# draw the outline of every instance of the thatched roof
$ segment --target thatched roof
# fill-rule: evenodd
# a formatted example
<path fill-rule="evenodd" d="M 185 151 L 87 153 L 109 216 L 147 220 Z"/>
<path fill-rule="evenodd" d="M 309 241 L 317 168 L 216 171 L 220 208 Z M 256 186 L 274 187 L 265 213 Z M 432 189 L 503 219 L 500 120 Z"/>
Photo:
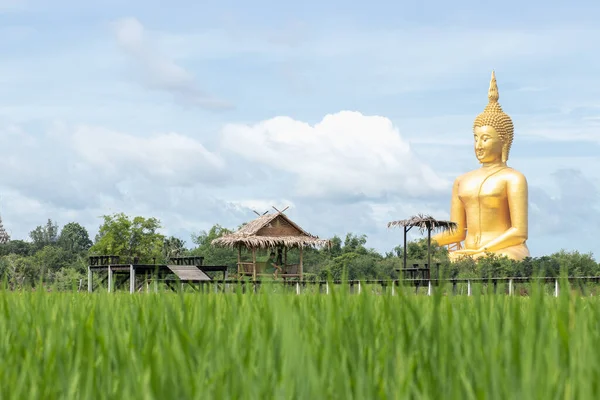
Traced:
<path fill-rule="evenodd" d="M 237 248 L 235 247 L 258 248 L 272 248 L 277 246 L 294 247 L 322 247 L 331 245 L 329 240 L 321 239 L 309 233 L 304 230 L 281 212 L 279 212 L 260 216 L 254 220 L 244 225 L 237 231 L 231 234 L 223 236 L 212 241 L 211 245 L 215 246 Z"/>
<path fill-rule="evenodd" d="M 387 227 L 389 228 L 397 226 L 408 227 L 418 227 L 421 232 L 428 231 L 428 230 L 435 231 L 435 230 L 452 231 L 457 228 L 457 224 L 451 221 L 437 220 L 429 215 L 418 214 L 407 219 L 389 222 Z"/>

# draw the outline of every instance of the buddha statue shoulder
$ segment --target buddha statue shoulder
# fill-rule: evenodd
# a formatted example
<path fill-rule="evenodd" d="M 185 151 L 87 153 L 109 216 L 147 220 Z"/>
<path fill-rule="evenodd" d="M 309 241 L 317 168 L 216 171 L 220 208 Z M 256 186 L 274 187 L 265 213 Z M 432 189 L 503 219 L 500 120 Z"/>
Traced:
<path fill-rule="evenodd" d="M 498 102 L 499 96 L 495 75 L 493 71 L 488 94 L 489 102 L 483 112 L 476 117 L 473 128 L 475 154 L 482 167 L 459 176 L 454 182 L 451 199 L 450 220 L 457 224 L 457 230 L 436 235 L 431 238 L 441 246 L 448 245 L 450 258 L 453 261 L 466 257 L 478 258 L 490 253 L 516 260 L 520 260 L 530 255 L 526 242 L 528 238 L 528 184 L 524 175 L 506 164 L 513 140 L 514 128 L 511 118 L 502 109 Z"/>

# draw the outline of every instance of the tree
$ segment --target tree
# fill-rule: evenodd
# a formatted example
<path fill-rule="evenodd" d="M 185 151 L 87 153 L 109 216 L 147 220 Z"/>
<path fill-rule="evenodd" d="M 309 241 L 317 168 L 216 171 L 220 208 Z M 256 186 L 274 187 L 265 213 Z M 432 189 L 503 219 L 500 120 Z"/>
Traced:
<path fill-rule="evenodd" d="M 407 259 L 409 263 L 414 262 L 421 262 L 427 259 L 428 244 L 426 238 L 421 238 L 407 243 Z M 438 245 L 435 243 L 431 243 L 431 254 L 435 262 L 436 261 L 443 261 L 447 259 L 447 249 Z M 402 245 L 397 245 L 393 251 L 398 257 L 403 258 L 403 249 Z"/>
<path fill-rule="evenodd" d="M 92 242 L 86 229 L 78 223 L 74 222 L 70 222 L 63 227 L 58 240 L 58 244 L 65 250 L 76 253 L 87 251 L 92 246 Z"/>
<path fill-rule="evenodd" d="M 49 218 L 46 225 L 36 227 L 29 235 L 33 242 L 33 245 L 36 250 L 38 250 L 48 245 L 53 245 L 57 243 L 58 237 L 58 225 Z"/>
<path fill-rule="evenodd" d="M 171 257 L 180 257 L 187 253 L 187 248 L 186 250 L 184 241 L 176 237 L 172 236 L 164 240 L 163 255 L 167 260 Z"/>
<path fill-rule="evenodd" d="M 46 246 L 38 251 L 37 251 L 35 255 L 29 258 L 35 265 L 40 276 L 46 281 L 52 281 L 55 273 L 59 270 L 68 266 L 73 263 L 76 256 L 75 254 L 64 249 L 58 246 Z"/>
<path fill-rule="evenodd" d="M 32 243 L 21 240 L 12 240 L 6 243 L 0 244 L 0 256 L 3 256 L 11 254 L 15 254 L 23 256 L 28 256 L 32 254 L 34 250 Z"/>
<path fill-rule="evenodd" d="M 342 254 L 342 243 L 341 238 L 339 238 L 336 234 L 334 237 L 330 239 L 330 249 L 325 249 L 325 251 L 329 252 L 332 257 L 336 257 Z"/>
<path fill-rule="evenodd" d="M 123 213 L 114 213 L 116 214 L 103 216 L 104 222 L 100 227 L 94 244 L 90 249 L 90 253 L 101 255 L 115 255 L 128 257 L 130 260 L 138 257 L 140 262 L 149 262 L 156 258 L 161 259 L 165 236 L 157 232 L 161 227 L 159 219 L 153 218 L 146 218 L 139 216 L 132 219 Z"/>
<path fill-rule="evenodd" d="M 209 265 L 226 265 L 232 270 L 236 268 L 237 258 L 237 251 L 226 247 L 215 247 L 210 244 L 215 239 L 227 234 L 231 234 L 231 231 L 217 224 L 208 231 L 202 231 L 197 235 L 192 235 L 192 241 L 198 246 L 191 251 L 191 255 L 204 257 L 204 264 Z"/>
<path fill-rule="evenodd" d="M 40 274 L 39 270 L 34 261 L 33 257 L 25 257 L 14 254 L 11 254 L 0 258 L 0 269 L 2 276 L 6 278 L 11 288 L 15 289 L 16 288 L 30 286 L 35 286 L 35 285 Z"/>
<path fill-rule="evenodd" d="M 346 253 L 352 252 L 360 254 L 365 254 L 369 251 L 364 247 L 367 241 L 367 236 L 363 234 L 363 235 L 358 236 L 348 232 L 345 239 L 343 248 L 343 252 Z"/>

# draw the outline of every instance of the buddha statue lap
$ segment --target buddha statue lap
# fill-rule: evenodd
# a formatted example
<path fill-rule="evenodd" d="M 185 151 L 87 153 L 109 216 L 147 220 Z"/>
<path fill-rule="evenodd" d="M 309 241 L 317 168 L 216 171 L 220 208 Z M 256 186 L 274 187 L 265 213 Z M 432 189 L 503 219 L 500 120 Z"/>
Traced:
<path fill-rule="evenodd" d="M 530 256 L 526 241 L 528 237 L 528 187 L 526 179 L 523 174 L 506 165 L 513 140 L 514 128 L 511 118 L 504 113 L 498 101 L 499 97 L 495 74 L 493 71 L 488 94 L 489 102 L 483 112 L 476 117 L 473 128 L 475 153 L 482 167 L 466 173 L 458 177 L 454 182 L 451 201 L 450 220 L 458 224 L 456 230 L 435 235 L 432 239 L 442 246 L 448 245 L 452 262 L 464 257 L 478 258 L 490 253 L 518 260 Z M 464 240 L 464 246 L 459 245 Z"/>

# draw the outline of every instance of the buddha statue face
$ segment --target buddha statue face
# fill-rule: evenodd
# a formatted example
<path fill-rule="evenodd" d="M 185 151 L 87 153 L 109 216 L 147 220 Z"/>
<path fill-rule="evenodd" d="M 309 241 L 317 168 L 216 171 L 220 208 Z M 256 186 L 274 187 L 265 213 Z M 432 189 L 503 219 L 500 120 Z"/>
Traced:
<path fill-rule="evenodd" d="M 503 162 L 503 149 L 506 147 L 504 142 L 494 127 L 487 125 L 483 126 L 477 127 L 474 128 L 474 144 L 476 156 L 480 163 L 488 163 Z"/>
<path fill-rule="evenodd" d="M 508 159 L 509 154 L 513 139 L 514 131 L 514 127 L 511 119 L 507 114 L 503 112 L 502 108 L 498 102 L 499 97 L 497 85 L 494 72 L 492 75 L 488 96 L 489 102 L 482 113 L 477 116 L 474 122 L 473 129 L 475 140 L 475 149 L 478 160 L 482 163 L 487 163 L 499 161 L 505 163 Z M 498 160 L 495 157 L 499 155 Z"/>

